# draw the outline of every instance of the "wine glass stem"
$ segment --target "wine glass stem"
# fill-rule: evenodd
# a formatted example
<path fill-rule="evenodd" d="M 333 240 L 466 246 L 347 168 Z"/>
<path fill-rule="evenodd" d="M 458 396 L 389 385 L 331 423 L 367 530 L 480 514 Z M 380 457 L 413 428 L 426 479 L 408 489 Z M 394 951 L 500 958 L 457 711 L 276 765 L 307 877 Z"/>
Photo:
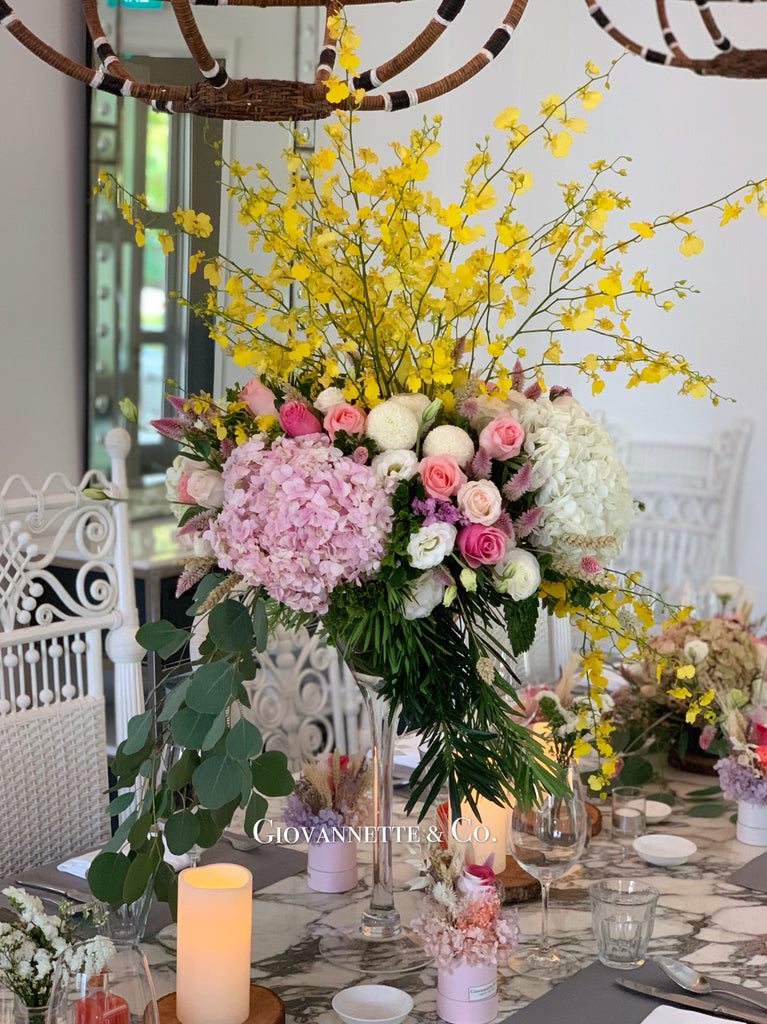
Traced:
<path fill-rule="evenodd" d="M 542 905 L 541 916 L 541 951 L 549 951 L 550 945 L 548 919 L 550 880 L 541 880 Z"/>

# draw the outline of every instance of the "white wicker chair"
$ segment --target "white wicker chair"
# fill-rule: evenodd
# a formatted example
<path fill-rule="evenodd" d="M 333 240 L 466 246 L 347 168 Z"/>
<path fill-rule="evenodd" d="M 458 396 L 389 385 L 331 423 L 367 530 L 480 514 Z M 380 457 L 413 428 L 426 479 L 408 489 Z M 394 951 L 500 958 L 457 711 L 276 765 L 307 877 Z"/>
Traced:
<path fill-rule="evenodd" d="M 81 492 L 85 486 L 101 487 L 117 499 L 126 497 L 125 459 L 131 443 L 126 430 L 110 430 L 105 442 L 112 461 L 112 483 L 93 471 L 76 487 L 60 474 L 51 475 L 37 492 L 20 476 L 10 478 L 0 492 L 0 875 L 9 875 L 101 843 L 109 835 L 109 820 L 105 814 L 107 777 L 102 634 L 107 631 L 106 649 L 115 666 L 116 733 L 118 740 L 125 736 L 128 718 L 144 709 L 141 663 L 144 652 L 134 638 L 138 624 L 128 544 L 127 506 L 122 502 L 88 500 Z M 65 585 L 53 569 L 57 554 L 74 546 L 82 558 L 71 585 Z"/>
<path fill-rule="evenodd" d="M 616 434 L 617 446 L 628 472 L 634 497 L 644 503 L 646 510 L 637 514 L 616 567 L 625 570 L 640 569 L 646 585 L 676 601 L 693 599 L 712 575 L 731 574 L 734 568 L 733 544 L 742 483 L 743 469 L 753 424 L 744 420 L 710 441 L 680 442 L 629 438 Z"/>

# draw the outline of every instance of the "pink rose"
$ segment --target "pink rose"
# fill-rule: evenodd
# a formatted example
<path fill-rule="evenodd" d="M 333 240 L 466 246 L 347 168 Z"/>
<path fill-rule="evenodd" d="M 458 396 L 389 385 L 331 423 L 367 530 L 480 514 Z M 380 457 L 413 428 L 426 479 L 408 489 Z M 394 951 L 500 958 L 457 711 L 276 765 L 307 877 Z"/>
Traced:
<path fill-rule="evenodd" d="M 490 421 L 482 430 L 479 436 L 479 447 L 492 457 L 504 461 L 509 459 L 519 454 L 525 436 L 523 428 L 517 420 L 508 415 L 502 415 Z"/>
<path fill-rule="evenodd" d="M 491 867 L 486 864 L 469 864 L 464 866 L 456 881 L 456 888 L 465 895 L 478 895 L 495 886 L 495 875 Z"/>
<path fill-rule="evenodd" d="M 435 455 L 426 457 L 420 461 L 418 469 L 423 485 L 428 496 L 437 500 L 448 501 L 467 480 L 455 457 L 451 455 Z"/>
<path fill-rule="evenodd" d="M 457 495 L 458 508 L 470 522 L 486 525 L 492 525 L 498 520 L 502 510 L 502 499 L 498 488 L 490 480 L 475 480 L 464 483 L 460 488 Z"/>
<path fill-rule="evenodd" d="M 332 440 L 338 431 L 344 431 L 349 435 L 362 434 L 365 428 L 366 418 L 364 411 L 348 403 L 341 403 L 331 407 L 324 417 L 323 426 Z"/>
<path fill-rule="evenodd" d="M 279 420 L 281 428 L 291 437 L 295 437 L 322 432 L 320 422 L 310 411 L 304 403 L 298 400 L 290 400 L 282 405 L 279 410 Z"/>
<path fill-rule="evenodd" d="M 507 538 L 503 532 L 494 527 L 477 524 L 470 524 L 459 531 L 457 537 L 457 547 L 467 565 L 471 568 L 476 568 L 482 564 L 495 564 L 502 558 L 506 550 Z"/>
<path fill-rule="evenodd" d="M 263 415 L 277 415 L 277 411 L 274 403 L 275 397 L 274 393 L 255 376 L 243 387 L 239 394 L 239 400 L 246 403 L 250 412 L 255 417 Z"/>
<path fill-rule="evenodd" d="M 184 473 L 178 478 L 177 493 L 178 501 L 189 504 L 195 504 L 194 500 L 188 491 L 188 484 L 191 474 Z"/>

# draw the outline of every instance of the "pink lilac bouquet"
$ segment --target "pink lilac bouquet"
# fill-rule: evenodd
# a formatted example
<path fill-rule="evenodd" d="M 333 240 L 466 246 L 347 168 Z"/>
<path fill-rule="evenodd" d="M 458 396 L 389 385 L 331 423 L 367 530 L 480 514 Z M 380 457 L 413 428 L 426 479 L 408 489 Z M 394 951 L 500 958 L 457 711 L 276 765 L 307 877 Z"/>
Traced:
<path fill-rule="evenodd" d="M 336 749 L 331 755 L 305 764 L 292 794 L 288 796 L 283 817 L 286 825 L 298 828 L 311 840 L 323 833 L 330 839 L 338 838 L 345 827 L 358 828 L 372 821 L 372 803 L 370 791 L 372 768 L 364 755 L 341 755 Z"/>
<path fill-rule="evenodd" d="M 728 799 L 760 805 L 767 805 L 767 708 L 760 706 L 745 714 L 730 702 L 725 722 L 725 729 L 730 755 L 717 761 L 715 766 L 723 793 Z"/>
<path fill-rule="evenodd" d="M 515 912 L 502 911 L 502 888 L 488 865 L 464 864 L 462 852 L 431 844 L 428 854 L 428 872 L 431 882 L 418 917 L 411 921 L 411 927 L 427 954 L 433 957 L 439 967 L 446 967 L 460 957 L 470 964 L 484 963 L 497 964 L 500 952 L 512 950 L 518 943 L 520 934 Z"/>

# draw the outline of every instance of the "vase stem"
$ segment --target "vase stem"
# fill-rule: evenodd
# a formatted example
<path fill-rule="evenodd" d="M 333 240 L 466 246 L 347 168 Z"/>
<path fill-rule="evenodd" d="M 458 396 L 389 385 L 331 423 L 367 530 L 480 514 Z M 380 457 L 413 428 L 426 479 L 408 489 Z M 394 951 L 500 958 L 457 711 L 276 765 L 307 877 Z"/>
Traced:
<path fill-rule="evenodd" d="M 381 684 L 380 677 L 354 673 L 362 694 L 369 714 L 372 744 L 373 790 L 373 825 L 376 831 L 373 847 L 373 884 L 369 908 L 362 916 L 361 929 L 364 936 L 371 939 L 389 939 L 398 937 L 401 932 L 400 916 L 394 905 L 392 863 L 391 818 L 393 791 L 393 743 L 396 733 L 398 710 L 391 714 L 389 702 L 377 692 Z"/>

